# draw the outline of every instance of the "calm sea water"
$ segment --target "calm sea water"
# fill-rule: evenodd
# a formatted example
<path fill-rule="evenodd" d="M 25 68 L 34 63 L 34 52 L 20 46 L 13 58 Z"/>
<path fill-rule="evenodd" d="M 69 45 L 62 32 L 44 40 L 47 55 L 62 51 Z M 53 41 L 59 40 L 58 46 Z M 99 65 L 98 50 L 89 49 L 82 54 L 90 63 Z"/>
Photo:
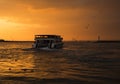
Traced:
<path fill-rule="evenodd" d="M 27 42 L 2 42 L 4 43 L 0 43 L 0 84 L 120 84 L 120 43 L 90 43 L 70 42 L 65 42 L 64 48 L 62 50 L 48 51 L 43 51 L 30 49 L 32 44 L 33 43 Z"/>

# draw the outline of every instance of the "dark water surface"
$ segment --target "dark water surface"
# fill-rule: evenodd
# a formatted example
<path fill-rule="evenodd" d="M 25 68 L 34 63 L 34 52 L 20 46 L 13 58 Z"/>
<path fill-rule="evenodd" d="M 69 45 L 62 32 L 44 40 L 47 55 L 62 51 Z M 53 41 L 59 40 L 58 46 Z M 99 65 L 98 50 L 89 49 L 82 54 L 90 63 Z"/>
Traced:
<path fill-rule="evenodd" d="M 120 43 L 84 43 L 76 42 L 78 43 L 70 42 L 66 42 L 64 46 L 64 49 L 60 50 L 50 51 L 44 51 L 29 49 L 30 48 L 31 48 L 32 43 L 28 42 L 2 42 L 4 43 L 0 43 L 0 84 L 120 84 Z"/>

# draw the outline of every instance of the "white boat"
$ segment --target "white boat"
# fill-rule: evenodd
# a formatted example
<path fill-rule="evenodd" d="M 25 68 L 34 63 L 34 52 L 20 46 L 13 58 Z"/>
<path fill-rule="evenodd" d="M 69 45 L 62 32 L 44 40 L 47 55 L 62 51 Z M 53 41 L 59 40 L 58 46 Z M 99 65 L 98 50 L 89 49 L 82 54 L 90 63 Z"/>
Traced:
<path fill-rule="evenodd" d="M 35 35 L 35 39 L 33 40 L 35 40 L 33 46 L 33 48 L 38 49 L 44 49 L 42 50 L 48 49 L 46 50 L 51 49 L 59 49 L 63 47 L 63 40 L 62 42 L 63 38 L 59 35 Z"/>

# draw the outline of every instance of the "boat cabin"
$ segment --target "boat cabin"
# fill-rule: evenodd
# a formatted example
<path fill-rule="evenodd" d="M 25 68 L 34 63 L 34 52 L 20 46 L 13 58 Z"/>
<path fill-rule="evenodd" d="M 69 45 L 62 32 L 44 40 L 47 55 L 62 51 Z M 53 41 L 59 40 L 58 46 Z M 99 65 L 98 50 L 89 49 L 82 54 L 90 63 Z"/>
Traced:
<path fill-rule="evenodd" d="M 34 38 L 35 41 L 33 47 L 36 48 L 48 48 L 52 49 L 57 48 L 55 49 L 59 48 L 62 48 L 63 46 L 63 41 L 62 43 L 63 38 L 59 35 L 35 35 L 35 40 Z"/>

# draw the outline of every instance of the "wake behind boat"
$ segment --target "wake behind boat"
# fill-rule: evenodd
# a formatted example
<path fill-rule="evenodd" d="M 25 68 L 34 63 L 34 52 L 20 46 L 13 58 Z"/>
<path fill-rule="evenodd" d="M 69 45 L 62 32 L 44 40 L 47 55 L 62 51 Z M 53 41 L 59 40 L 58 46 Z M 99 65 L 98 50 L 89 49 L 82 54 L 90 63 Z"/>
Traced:
<path fill-rule="evenodd" d="M 33 40 L 35 40 L 33 46 L 34 49 L 49 50 L 59 49 L 63 48 L 63 40 L 62 42 L 63 38 L 59 35 L 35 35 L 35 39 Z"/>

